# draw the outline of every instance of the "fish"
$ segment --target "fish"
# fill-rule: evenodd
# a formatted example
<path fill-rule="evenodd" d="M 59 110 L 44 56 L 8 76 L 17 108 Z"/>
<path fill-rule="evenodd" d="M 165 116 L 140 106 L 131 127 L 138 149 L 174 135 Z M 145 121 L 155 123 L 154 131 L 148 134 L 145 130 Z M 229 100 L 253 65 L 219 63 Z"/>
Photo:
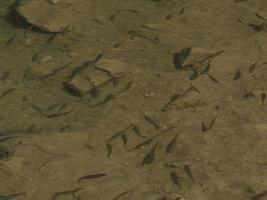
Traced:
<path fill-rule="evenodd" d="M 36 105 L 31 105 L 31 108 L 38 112 L 41 116 L 44 116 L 43 111 L 41 108 Z"/>
<path fill-rule="evenodd" d="M 140 130 L 139 127 L 133 124 L 132 125 L 132 129 L 135 134 L 141 138 L 146 138 L 146 137 L 142 135 Z"/>
<path fill-rule="evenodd" d="M 4 92 L 0 95 L 0 99 L 2 99 L 7 95 L 10 93 L 15 91 L 17 89 L 13 88 L 10 88 L 12 89 L 9 89 Z"/>
<path fill-rule="evenodd" d="M 65 69 L 69 67 L 70 64 L 71 66 L 72 62 L 70 62 L 65 65 L 61 67 L 54 69 L 52 72 L 42 76 L 41 79 L 45 79 L 55 75 L 60 72 L 60 71 Z"/>
<path fill-rule="evenodd" d="M 123 131 L 120 131 L 114 134 L 108 141 L 111 141 L 117 138 L 122 136 L 122 135 L 125 131 L 126 130 L 121 130 Z"/>
<path fill-rule="evenodd" d="M 6 45 L 10 45 L 11 44 L 16 40 L 17 36 L 15 35 L 13 36 L 9 39 L 8 40 L 6 43 Z"/>
<path fill-rule="evenodd" d="M 266 93 L 262 93 L 261 95 L 262 105 L 265 101 L 266 97 Z"/>
<path fill-rule="evenodd" d="M 190 46 L 189 48 L 185 48 L 183 49 L 179 52 L 175 52 L 173 55 L 173 61 L 175 65 L 175 68 L 179 70 L 181 70 L 186 59 L 187 59 L 191 52 L 192 48 Z"/>
<path fill-rule="evenodd" d="M 210 63 L 209 61 L 207 65 L 200 73 L 200 75 L 207 74 L 209 72 L 210 68 Z"/>
<path fill-rule="evenodd" d="M 146 154 L 142 162 L 143 167 L 144 165 L 148 165 L 152 163 L 154 161 L 155 157 L 155 155 L 156 149 L 159 143 L 156 143 L 152 148 L 148 154 Z"/>
<path fill-rule="evenodd" d="M 201 92 L 191 84 L 190 83 L 191 86 L 183 93 L 182 98 L 188 93 L 192 91 L 195 91 L 199 93 Z"/>
<path fill-rule="evenodd" d="M 19 196 L 24 195 L 21 193 L 19 193 L 17 194 L 4 195 L 0 195 L 0 200 L 9 200 L 17 198 Z"/>
<path fill-rule="evenodd" d="M 152 118 L 148 116 L 144 116 L 144 119 L 149 123 L 154 126 L 155 129 L 159 129 L 160 127 Z"/>
<path fill-rule="evenodd" d="M 115 95 L 111 94 L 110 94 L 106 95 L 106 96 L 103 101 L 100 102 L 90 107 L 92 108 L 102 105 L 109 102 L 110 101 L 114 99 L 115 99 Z"/>
<path fill-rule="evenodd" d="M 119 194 L 113 198 L 112 199 L 112 200 L 116 200 L 125 195 L 129 192 L 128 191 L 124 191 L 126 192 L 123 192 Z"/>
<path fill-rule="evenodd" d="M 89 179 L 95 179 L 103 177 L 107 175 L 106 173 L 100 173 L 96 174 L 92 174 L 83 176 L 78 179 L 77 182 L 78 183 L 84 180 Z"/>
<path fill-rule="evenodd" d="M 107 149 L 108 153 L 107 151 L 107 157 L 109 158 L 111 156 L 113 148 L 111 144 L 107 143 L 109 144 L 106 144 Z"/>
<path fill-rule="evenodd" d="M 250 199 L 253 200 L 260 200 L 267 196 L 267 191 L 265 191 L 261 193 L 251 197 Z"/>
<path fill-rule="evenodd" d="M 124 146 L 126 146 L 128 142 L 127 137 L 124 133 L 123 135 L 122 133 L 121 138 L 123 142 Z"/>
<path fill-rule="evenodd" d="M 241 69 L 237 70 L 233 78 L 234 82 L 235 81 L 241 78 L 241 70 L 239 70 Z"/>
<path fill-rule="evenodd" d="M 143 147 L 148 145 L 154 141 L 154 138 L 149 138 L 151 139 L 148 139 L 135 146 L 135 147 L 130 150 L 132 151 L 133 150 L 137 150 Z"/>
<path fill-rule="evenodd" d="M 52 33 L 50 37 L 46 40 L 45 45 L 50 44 L 53 40 L 54 42 L 54 40 L 58 34 L 57 31 L 56 33 Z"/>
<path fill-rule="evenodd" d="M 205 124 L 205 122 L 202 122 L 201 127 L 201 131 L 204 132 L 208 131 L 208 128 Z"/>
<path fill-rule="evenodd" d="M 53 118 L 67 115 L 71 113 L 72 111 L 73 113 L 73 109 L 70 110 L 65 112 L 64 112 L 53 114 L 47 116 L 47 118 Z"/>
<path fill-rule="evenodd" d="M 214 82 L 218 84 L 220 84 L 218 80 L 208 73 L 207 72 L 208 77 Z"/>
<path fill-rule="evenodd" d="M 177 11 L 176 10 L 175 12 L 168 14 L 165 19 L 168 20 L 170 20 L 176 13 L 177 15 Z"/>
<path fill-rule="evenodd" d="M 250 92 L 246 93 L 243 97 L 246 98 L 253 97 L 254 99 L 255 95 L 252 93 L 254 92 Z"/>
<path fill-rule="evenodd" d="M 190 168 L 189 165 L 184 165 L 184 170 L 188 177 L 193 181 L 194 179 Z"/>
<path fill-rule="evenodd" d="M 218 56 L 225 52 L 224 50 L 221 50 L 217 52 L 206 57 L 201 60 L 197 61 L 198 63 L 202 63 L 210 59 Z"/>
<path fill-rule="evenodd" d="M 174 171 L 170 173 L 170 177 L 172 181 L 177 187 L 181 189 L 181 185 L 179 179 L 179 178 L 175 172 Z"/>
<path fill-rule="evenodd" d="M 179 99 L 180 98 L 180 94 L 176 93 L 178 94 L 173 94 L 175 95 L 171 96 L 169 101 L 163 106 L 161 110 L 165 110 L 166 108 L 167 107 L 175 101 Z"/>
<path fill-rule="evenodd" d="M 195 70 L 194 70 L 189 79 L 190 80 L 194 80 L 198 78 L 200 74 L 200 72 L 199 72 Z"/>
<path fill-rule="evenodd" d="M 52 200 L 57 200 L 58 198 L 58 197 L 71 194 L 73 195 L 77 192 L 83 189 L 84 188 L 76 188 L 72 190 L 63 191 L 55 193 L 52 197 Z"/>
<path fill-rule="evenodd" d="M 79 74 L 86 69 L 86 68 L 91 67 L 93 68 L 104 55 L 105 54 L 100 54 L 92 61 L 87 61 L 83 63 L 72 71 L 71 75 L 68 78 L 70 82 L 77 74 Z"/>
<path fill-rule="evenodd" d="M 178 135 L 175 135 L 174 137 L 169 143 L 166 148 L 166 153 L 168 154 L 172 152 L 176 145 Z"/>
<path fill-rule="evenodd" d="M 255 62 L 255 63 L 251 65 L 249 69 L 249 73 L 253 73 L 255 71 L 257 64 L 257 62 Z"/>
<path fill-rule="evenodd" d="M 215 116 L 207 127 L 205 124 L 205 122 L 202 122 L 202 126 L 201 131 L 204 132 L 209 131 L 207 130 L 211 129 L 214 124 L 216 120 L 217 116 Z"/>

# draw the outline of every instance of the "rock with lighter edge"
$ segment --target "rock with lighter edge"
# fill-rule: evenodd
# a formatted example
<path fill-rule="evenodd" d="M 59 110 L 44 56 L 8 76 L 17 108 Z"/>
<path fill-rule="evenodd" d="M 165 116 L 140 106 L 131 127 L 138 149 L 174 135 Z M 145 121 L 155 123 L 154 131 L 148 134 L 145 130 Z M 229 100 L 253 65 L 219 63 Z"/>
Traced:
<path fill-rule="evenodd" d="M 64 29 L 70 25 L 69 18 L 70 14 L 67 14 L 67 11 L 60 7 L 56 5 L 50 3 L 44 0 L 35 0 L 33 1 L 28 1 L 24 3 L 19 5 L 16 10 L 17 10 L 18 14 L 28 23 L 36 27 L 41 31 L 46 32 L 60 32 L 64 31 Z"/>
<path fill-rule="evenodd" d="M 103 59 L 97 64 L 96 69 L 98 69 L 106 72 L 110 74 L 112 77 L 119 78 L 123 76 L 127 67 L 127 65 L 126 63 L 119 60 L 113 59 Z"/>
<path fill-rule="evenodd" d="M 87 94 L 93 89 L 102 85 L 107 82 L 111 80 L 111 77 L 105 72 L 98 70 L 94 69 L 94 70 L 87 71 L 84 73 L 76 76 L 71 79 L 63 84 L 64 86 L 68 91 L 70 93 L 74 96 L 78 96 L 81 97 Z"/>

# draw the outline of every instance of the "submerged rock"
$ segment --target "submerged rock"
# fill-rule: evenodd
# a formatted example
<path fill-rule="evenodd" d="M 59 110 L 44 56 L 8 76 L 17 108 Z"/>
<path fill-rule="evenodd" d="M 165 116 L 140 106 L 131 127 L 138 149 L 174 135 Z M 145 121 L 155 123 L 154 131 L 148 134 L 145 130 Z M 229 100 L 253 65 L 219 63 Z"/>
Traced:
<path fill-rule="evenodd" d="M 44 0 L 35 0 L 33 1 L 28 1 L 24 3 L 19 5 L 16 9 L 19 15 L 28 23 L 36 27 L 41 31 L 46 32 L 61 32 L 65 30 L 69 25 L 69 16 L 66 11 L 62 8 L 56 5 L 51 4 Z"/>

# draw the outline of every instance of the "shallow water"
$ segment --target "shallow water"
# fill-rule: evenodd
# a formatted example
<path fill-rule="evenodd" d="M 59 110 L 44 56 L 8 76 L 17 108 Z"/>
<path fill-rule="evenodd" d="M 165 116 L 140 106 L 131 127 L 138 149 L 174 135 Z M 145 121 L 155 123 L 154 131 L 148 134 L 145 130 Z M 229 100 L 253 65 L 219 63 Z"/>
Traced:
<path fill-rule="evenodd" d="M 5 18 L 6 18 L 7 14 L 10 12 L 9 7 L 16 1 L 14 0 L 1 0 L 0 3 L 0 43 L 2 44 L 4 42 L 13 35 L 15 31 L 15 27 L 8 22 L 7 22 Z"/>

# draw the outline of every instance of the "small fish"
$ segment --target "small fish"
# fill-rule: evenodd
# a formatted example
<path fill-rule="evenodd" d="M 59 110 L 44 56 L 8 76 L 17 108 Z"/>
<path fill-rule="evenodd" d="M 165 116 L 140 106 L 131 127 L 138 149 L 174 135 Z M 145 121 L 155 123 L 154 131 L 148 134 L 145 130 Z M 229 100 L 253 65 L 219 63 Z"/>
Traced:
<path fill-rule="evenodd" d="M 17 89 L 14 88 L 12 88 L 7 90 L 1 94 L 0 99 L 4 98 L 4 97 L 10 93 L 15 91 Z"/>
<path fill-rule="evenodd" d="M 191 84 L 191 86 L 183 93 L 182 98 L 188 93 L 192 91 L 195 91 L 199 93 L 201 92 Z"/>
<path fill-rule="evenodd" d="M 169 143 L 166 148 L 166 153 L 168 154 L 172 152 L 176 145 L 177 141 L 177 139 L 178 135 L 175 135 L 175 136 Z"/>
<path fill-rule="evenodd" d="M 132 87 L 132 82 L 128 82 L 124 88 L 124 89 L 120 91 L 120 93 L 124 92 L 128 90 Z"/>
<path fill-rule="evenodd" d="M 54 69 L 52 72 L 41 77 L 41 79 L 45 79 L 55 75 L 59 73 L 60 71 L 65 69 L 69 67 L 69 65 L 73 62 L 69 62 L 69 63 L 61 67 Z"/>
<path fill-rule="evenodd" d="M 261 96 L 262 104 L 264 104 L 266 97 L 266 93 L 262 93 Z"/>
<path fill-rule="evenodd" d="M 113 198 L 112 199 L 112 200 L 116 200 L 125 195 L 129 192 L 128 191 L 124 191 L 126 192 L 123 192 L 119 194 Z"/>
<path fill-rule="evenodd" d="M 207 126 L 206 128 L 205 122 L 202 122 L 201 127 L 201 131 L 204 132 L 208 131 L 209 130 Z"/>
<path fill-rule="evenodd" d="M 137 150 L 143 147 L 148 145 L 154 141 L 153 137 L 152 139 L 151 137 L 150 139 L 148 139 L 135 146 L 135 147 L 130 150 L 130 151 L 135 150 Z"/>
<path fill-rule="evenodd" d="M 217 116 L 215 116 L 212 120 L 208 127 L 210 130 L 214 124 L 216 120 Z"/>
<path fill-rule="evenodd" d="M 237 71 L 234 76 L 233 79 L 235 81 L 241 78 L 241 70 L 240 69 L 238 70 Z"/>
<path fill-rule="evenodd" d="M 207 74 L 209 72 L 210 68 L 210 62 L 208 62 L 208 63 L 204 70 L 200 72 L 200 75 Z"/>
<path fill-rule="evenodd" d="M 170 175 L 170 177 L 172 181 L 177 187 L 181 189 L 181 187 L 180 183 L 179 178 L 175 172 L 171 172 Z"/>
<path fill-rule="evenodd" d="M 24 195 L 21 193 L 19 193 L 17 194 L 4 195 L 0 195 L 0 200 L 9 200 L 17 198 L 19 196 Z"/>
<path fill-rule="evenodd" d="M 251 197 L 250 199 L 253 200 L 260 200 L 267 196 L 267 191 L 265 191 L 261 193 Z"/>
<path fill-rule="evenodd" d="M 11 70 L 6 70 L 8 71 L 2 72 L 4 73 L 0 75 L 0 79 L 3 81 L 8 80 L 6 79 L 10 76 Z"/>
<path fill-rule="evenodd" d="M 254 24 L 250 23 L 252 24 L 248 24 L 248 26 L 252 27 L 256 32 L 260 32 L 265 30 L 265 23 L 258 24 Z"/>
<path fill-rule="evenodd" d="M 32 62 L 34 62 L 34 63 L 38 61 L 38 58 L 40 51 L 39 51 L 35 53 L 32 58 Z"/>
<path fill-rule="evenodd" d="M 31 109 L 32 108 L 36 111 L 42 116 L 44 115 L 43 112 L 43 110 L 39 107 L 35 105 L 31 105 Z"/>
<path fill-rule="evenodd" d="M 121 138 L 123 142 L 124 146 L 126 146 L 128 142 L 127 137 L 124 133 L 123 135 L 122 133 Z"/>
<path fill-rule="evenodd" d="M 109 158 L 111 156 L 113 148 L 111 144 L 107 143 L 109 144 L 106 144 L 107 149 L 108 153 L 107 151 L 107 157 Z"/>
<path fill-rule="evenodd" d="M 103 101 L 96 104 L 90 107 L 92 108 L 102 105 L 109 102 L 110 101 L 116 98 L 115 97 L 113 94 L 108 94 Z"/>
<path fill-rule="evenodd" d="M 216 116 L 215 116 L 210 123 L 208 127 L 207 125 L 206 127 L 205 122 L 202 122 L 202 126 L 201 131 L 204 132 L 209 131 L 207 130 L 211 129 L 214 124 L 216 120 Z"/>
<path fill-rule="evenodd" d="M 156 149 L 159 143 L 156 143 L 152 148 L 148 154 L 146 154 L 142 162 L 143 167 L 144 165 L 148 165 L 152 163 L 154 161 L 155 157 L 155 155 Z"/>
<path fill-rule="evenodd" d="M 186 6 L 182 8 L 179 13 L 180 15 L 183 14 L 187 7 L 188 8 L 190 6 Z"/>
<path fill-rule="evenodd" d="M 144 116 L 144 119 L 149 123 L 154 126 L 155 129 L 159 129 L 160 127 L 152 118 L 148 116 Z"/>
<path fill-rule="evenodd" d="M 84 188 L 76 188 L 76 189 L 64 191 L 55 193 L 52 197 L 52 200 L 57 200 L 58 198 L 59 197 L 65 195 L 63 196 L 67 195 L 71 195 L 69 194 L 73 195 L 77 192 L 83 189 Z"/>
<path fill-rule="evenodd" d="M 251 65 L 249 69 L 249 73 L 253 73 L 255 71 L 257 64 L 257 62 L 255 62 L 255 63 Z"/>
<path fill-rule="evenodd" d="M 170 13 L 170 14 L 166 16 L 166 20 L 170 20 L 176 13 L 177 15 L 177 10 L 176 12 Z"/>
<path fill-rule="evenodd" d="M 17 37 L 15 34 L 14 36 L 13 36 L 9 39 L 8 40 L 6 43 L 6 45 L 9 45 L 13 43 Z"/>
<path fill-rule="evenodd" d="M 114 134 L 108 141 L 111 141 L 117 138 L 122 136 L 122 135 L 125 131 L 126 130 L 121 130 L 123 131 L 120 131 Z"/>
<path fill-rule="evenodd" d="M 191 181 L 195 180 L 193 178 L 192 172 L 189 166 L 188 165 L 184 165 L 184 170 L 187 175 L 191 180 Z"/>
<path fill-rule="evenodd" d="M 79 66 L 74 69 L 71 74 L 68 78 L 70 80 L 72 80 L 76 75 L 81 73 L 83 71 L 88 68 L 94 68 L 95 66 L 98 62 L 104 55 L 105 54 L 100 54 L 92 61 L 87 61 L 83 63 Z"/>
<path fill-rule="evenodd" d="M 200 72 L 199 72 L 195 70 L 195 72 L 194 70 L 192 74 L 189 79 L 190 80 L 194 80 L 198 78 L 200 74 Z"/>
<path fill-rule="evenodd" d="M 174 94 L 174 95 L 170 97 L 170 99 L 161 109 L 161 111 L 165 111 L 168 106 L 180 98 L 180 94 L 176 93 L 178 94 Z"/>
<path fill-rule="evenodd" d="M 95 179 L 103 177 L 107 175 L 106 173 L 100 173 L 98 174 L 93 174 L 87 175 L 80 177 L 77 181 L 78 183 L 82 181 L 82 180 L 91 179 Z"/>
<path fill-rule="evenodd" d="M 142 135 L 140 130 L 139 127 L 133 124 L 132 125 L 132 129 L 134 133 L 138 136 L 142 138 L 146 138 L 146 137 Z"/>
<path fill-rule="evenodd" d="M 259 14 L 260 13 L 255 12 L 256 17 L 257 17 L 262 20 L 265 20 L 265 18 Z"/>
<path fill-rule="evenodd" d="M 224 50 L 221 50 L 217 52 L 206 57 L 201 60 L 197 61 L 198 63 L 202 63 L 210 59 L 218 56 L 225 52 Z"/>
<path fill-rule="evenodd" d="M 246 98 L 253 97 L 254 99 L 255 95 L 252 93 L 254 92 L 250 92 L 246 93 L 243 97 Z"/>
<path fill-rule="evenodd" d="M 49 44 L 55 39 L 58 34 L 59 33 L 53 33 L 47 40 L 45 43 L 45 45 Z"/>
<path fill-rule="evenodd" d="M 218 84 L 220 84 L 219 81 L 212 76 L 208 73 L 207 72 L 208 77 L 214 82 Z"/>
<path fill-rule="evenodd" d="M 190 46 L 189 48 L 185 48 L 183 49 L 179 52 L 174 53 L 173 56 L 173 61 L 175 65 L 175 68 L 179 70 L 181 70 L 186 59 L 187 59 L 191 52 L 192 48 Z"/>
<path fill-rule="evenodd" d="M 64 112 L 53 114 L 47 116 L 47 118 L 52 118 L 64 116 L 70 114 L 73 110 L 72 108 L 71 110 Z"/>

